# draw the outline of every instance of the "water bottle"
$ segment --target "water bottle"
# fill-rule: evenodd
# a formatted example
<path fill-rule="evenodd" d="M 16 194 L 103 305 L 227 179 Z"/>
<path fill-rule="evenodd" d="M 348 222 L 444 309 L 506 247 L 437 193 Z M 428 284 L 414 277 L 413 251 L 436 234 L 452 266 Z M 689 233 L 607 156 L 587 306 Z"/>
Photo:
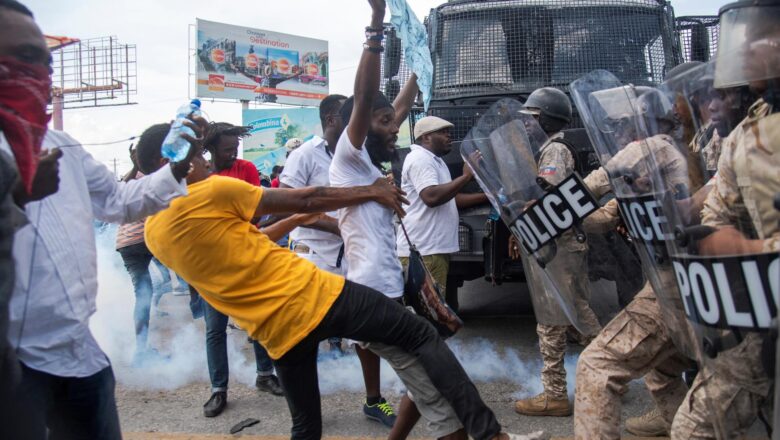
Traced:
<path fill-rule="evenodd" d="M 183 123 L 191 112 L 195 116 L 201 116 L 200 106 L 201 102 L 197 99 L 193 99 L 190 103 L 180 106 L 177 111 L 176 117 L 163 143 L 161 152 L 163 157 L 167 158 L 173 162 L 178 162 L 184 159 L 189 152 L 190 144 L 187 140 L 181 137 L 180 134 L 187 134 L 195 138 L 195 132 Z"/>

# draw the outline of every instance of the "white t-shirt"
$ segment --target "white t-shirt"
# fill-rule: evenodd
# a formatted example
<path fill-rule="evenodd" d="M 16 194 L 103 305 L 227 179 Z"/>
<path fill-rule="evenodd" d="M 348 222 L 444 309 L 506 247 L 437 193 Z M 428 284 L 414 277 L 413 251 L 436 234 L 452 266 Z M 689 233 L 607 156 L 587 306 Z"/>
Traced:
<path fill-rule="evenodd" d="M 368 286 L 392 298 L 400 297 L 403 293 L 403 282 L 402 269 L 396 253 L 395 225 L 393 221 L 394 211 L 375 202 L 369 202 L 360 205 L 339 209 L 339 225 L 345 245 L 345 256 L 349 267 L 347 279 Z M 332 187 L 348 187 L 370 185 L 378 178 L 383 177 L 382 173 L 373 165 L 364 144 L 360 149 L 354 147 L 351 143 L 345 128 L 338 142 L 330 168 L 330 182 Z"/>
<path fill-rule="evenodd" d="M 458 232 L 459 215 L 454 198 L 438 207 L 428 207 L 420 197 L 420 193 L 427 187 L 449 183 L 452 179 L 448 168 L 442 159 L 420 145 L 412 145 L 410 153 L 406 156 L 402 170 L 401 187 L 410 203 L 406 210 L 407 214 L 403 221 L 410 239 L 422 255 L 447 254 L 459 251 Z M 400 227 L 397 233 L 397 252 L 399 256 L 409 257 L 409 245 Z"/>
<path fill-rule="evenodd" d="M 329 186 L 329 169 L 331 161 L 331 156 L 328 150 L 326 141 L 318 136 L 314 137 L 293 151 L 286 160 L 284 170 L 280 177 L 280 182 L 293 188 L 300 188 L 310 186 Z M 289 234 L 292 241 L 301 243 L 307 246 L 330 266 L 336 267 L 343 242 L 340 236 L 327 232 L 305 227 L 298 227 Z M 328 212 L 331 217 L 338 218 L 338 212 Z"/>

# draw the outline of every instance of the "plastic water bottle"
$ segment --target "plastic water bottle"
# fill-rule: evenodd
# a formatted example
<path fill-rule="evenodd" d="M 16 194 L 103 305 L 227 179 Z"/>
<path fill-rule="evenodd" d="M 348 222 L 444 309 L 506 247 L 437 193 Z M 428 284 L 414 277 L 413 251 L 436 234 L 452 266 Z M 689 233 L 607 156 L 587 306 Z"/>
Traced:
<path fill-rule="evenodd" d="M 178 162 L 184 159 L 189 152 L 190 144 L 187 140 L 181 137 L 180 134 L 187 134 L 193 137 L 195 136 L 194 131 L 183 123 L 191 112 L 194 116 L 201 116 L 200 106 L 201 102 L 197 99 L 193 99 L 190 103 L 180 106 L 177 111 L 176 117 L 163 143 L 161 152 L 163 157 L 167 158 L 173 162 Z"/>

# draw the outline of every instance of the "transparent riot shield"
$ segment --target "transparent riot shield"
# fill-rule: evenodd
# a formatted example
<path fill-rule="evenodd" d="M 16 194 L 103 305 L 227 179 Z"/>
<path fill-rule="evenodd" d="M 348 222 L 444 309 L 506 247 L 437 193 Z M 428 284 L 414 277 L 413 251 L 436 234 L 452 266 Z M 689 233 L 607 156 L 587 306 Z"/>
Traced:
<path fill-rule="evenodd" d="M 721 439 L 740 438 L 763 411 L 768 421 L 773 417 L 766 413 L 772 405 L 771 391 L 775 375 L 777 306 L 780 301 L 780 213 L 774 205 L 780 190 L 780 113 L 772 113 L 770 104 L 760 101 L 746 109 L 745 101 L 754 99 L 749 87 L 742 84 L 719 84 L 711 81 L 716 66 L 708 65 L 665 83 L 659 90 L 667 96 L 682 93 L 692 108 L 697 104 L 696 95 L 703 85 L 711 89 L 711 109 L 723 108 L 710 113 L 710 121 L 702 119 L 697 122 L 702 127 L 714 124 L 724 137 L 716 176 L 700 187 L 687 170 L 707 161 L 705 153 L 692 147 L 683 151 L 684 165 L 671 167 L 658 149 L 645 145 L 645 155 L 650 173 L 647 183 L 658 197 L 660 215 L 665 219 L 674 238 L 666 242 L 681 307 L 690 325 L 701 368 L 695 384 L 693 400 L 706 403 L 703 412 L 712 425 L 713 435 Z M 646 132 L 656 131 L 665 122 L 659 108 L 648 104 L 638 108 L 645 114 L 638 121 L 638 130 Z"/>
<path fill-rule="evenodd" d="M 551 190 L 538 181 L 537 159 L 540 148 L 547 138 L 533 117 L 520 112 L 521 104 L 515 100 L 503 99 L 494 104 L 462 142 L 461 154 L 474 171 L 477 180 L 494 207 L 522 246 L 521 254 L 538 323 L 550 325 L 573 325 L 584 334 L 591 334 L 592 330 L 581 318 L 577 282 L 588 283 L 587 274 L 574 274 L 580 278 L 574 281 L 567 251 L 558 247 L 560 233 L 571 228 L 577 215 L 563 209 L 563 196 L 556 207 L 541 205 Z M 562 220 L 569 220 L 565 229 L 555 229 Z M 533 221 L 528 220 L 531 211 L 538 214 Z M 577 188 L 575 182 L 569 184 L 571 188 Z M 585 199 L 578 199 L 585 204 Z"/>
<path fill-rule="evenodd" d="M 686 162 L 679 148 L 679 121 L 674 112 L 672 103 L 666 96 L 651 88 L 622 85 L 610 72 L 595 71 L 571 83 L 570 88 L 573 99 L 616 196 L 621 217 L 638 253 L 645 275 L 652 287 L 659 305 L 661 319 L 678 349 L 692 360 L 696 358 L 696 350 L 678 293 L 673 270 L 664 241 L 672 238 L 672 233 L 660 211 L 660 200 L 667 196 L 649 183 L 651 165 L 646 159 L 647 151 L 651 151 L 664 160 L 663 165 L 687 177 Z M 651 106 L 664 119 L 664 123 L 653 126 L 654 131 L 643 130 L 648 127 L 640 124 L 641 106 Z M 687 197 L 684 187 L 688 177 L 666 182 L 680 197 Z"/>

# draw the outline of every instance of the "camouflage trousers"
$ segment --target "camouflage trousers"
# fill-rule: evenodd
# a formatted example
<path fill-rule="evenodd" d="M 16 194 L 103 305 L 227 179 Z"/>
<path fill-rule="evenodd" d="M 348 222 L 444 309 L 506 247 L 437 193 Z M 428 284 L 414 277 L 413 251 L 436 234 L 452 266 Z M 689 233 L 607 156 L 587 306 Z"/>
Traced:
<path fill-rule="evenodd" d="M 543 368 L 541 374 L 541 379 L 544 387 L 544 391 L 548 398 L 558 400 L 567 399 L 567 389 L 566 372 L 564 366 L 564 358 L 567 342 L 567 334 L 568 326 L 557 326 L 537 324 L 537 334 L 539 338 L 539 345 L 543 363 Z"/>
<path fill-rule="evenodd" d="M 755 334 L 751 334 L 740 345 L 721 353 L 700 371 L 674 419 L 671 434 L 672 439 L 742 438 L 755 421 L 762 406 L 771 402 L 770 392 L 773 380 L 766 374 L 760 361 L 762 340 Z"/>
<path fill-rule="evenodd" d="M 627 385 L 630 381 L 644 376 L 646 385 L 666 421 L 670 425 L 679 406 L 686 394 L 687 388 L 682 379 L 682 372 L 690 366 L 691 362 L 678 352 L 665 325 L 655 294 L 648 283 L 636 296 L 633 301 L 612 320 L 605 327 L 583 352 L 578 361 L 576 378 L 574 424 L 575 439 L 590 439 L 607 440 L 620 438 L 621 395 L 627 391 Z"/>

